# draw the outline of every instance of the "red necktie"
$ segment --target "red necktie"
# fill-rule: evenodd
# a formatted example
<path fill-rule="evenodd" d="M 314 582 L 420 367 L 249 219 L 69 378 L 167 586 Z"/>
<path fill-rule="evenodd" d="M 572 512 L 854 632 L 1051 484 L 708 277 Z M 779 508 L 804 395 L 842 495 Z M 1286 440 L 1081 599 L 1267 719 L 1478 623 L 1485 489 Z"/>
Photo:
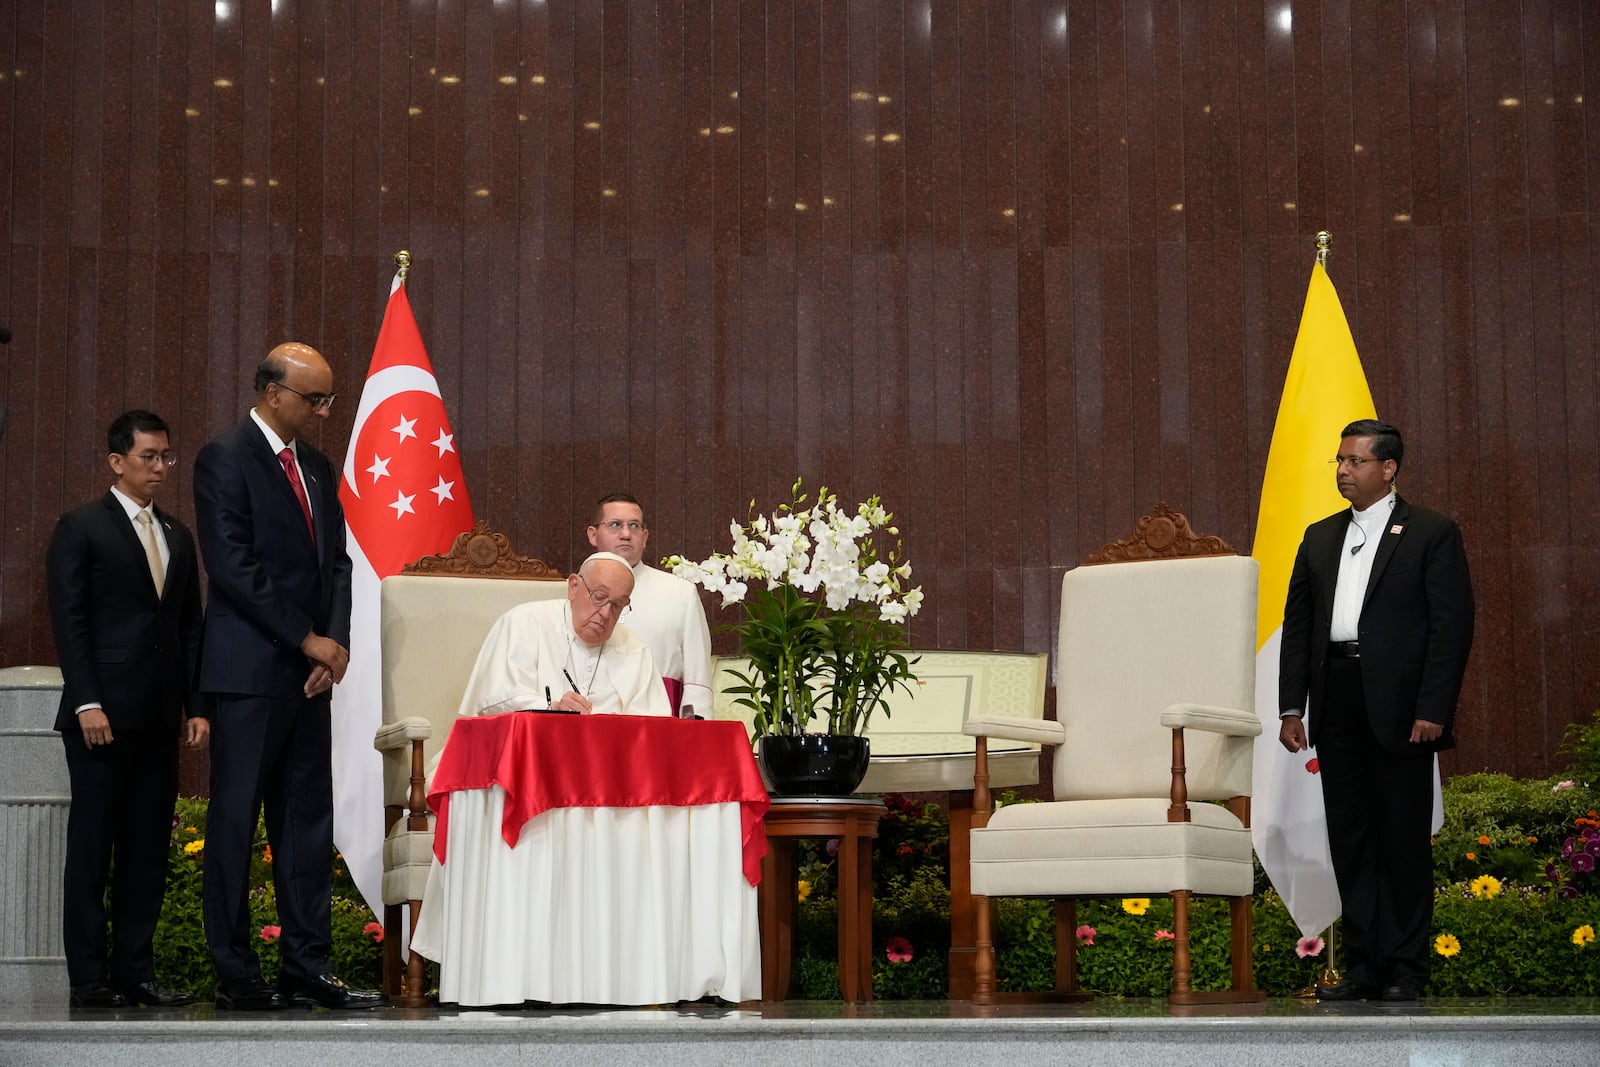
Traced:
<path fill-rule="evenodd" d="M 316 541 L 308 496 L 301 480 L 292 449 L 286 447 L 277 454 L 303 511 L 313 543 Z"/>

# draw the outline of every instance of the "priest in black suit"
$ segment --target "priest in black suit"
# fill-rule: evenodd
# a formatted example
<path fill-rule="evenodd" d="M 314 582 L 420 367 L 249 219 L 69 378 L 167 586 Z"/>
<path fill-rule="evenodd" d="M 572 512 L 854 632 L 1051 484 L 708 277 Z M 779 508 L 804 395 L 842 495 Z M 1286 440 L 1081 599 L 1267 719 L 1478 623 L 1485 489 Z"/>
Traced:
<path fill-rule="evenodd" d="M 45 557 L 48 597 L 64 689 L 56 726 L 63 739 L 72 791 L 64 874 L 63 937 L 73 1007 L 179 1006 L 193 999 L 156 983 L 151 945 L 163 901 L 177 780 L 179 739 L 192 748 L 204 743 L 209 728 L 193 694 L 201 624 L 201 606 L 194 540 L 182 523 L 152 504 L 176 462 L 164 420 L 145 409 L 119 414 L 107 433 L 108 463 L 116 481 L 105 495 L 60 517 Z M 109 875 L 111 935 L 108 960 L 106 895 Z"/>
<path fill-rule="evenodd" d="M 334 401 L 331 368 L 319 352 L 292 341 L 273 348 L 255 371 L 256 405 L 238 425 L 206 445 L 197 456 L 194 483 L 197 528 L 209 581 L 199 686 L 215 700 L 211 739 L 211 793 L 205 857 L 204 911 L 207 938 L 218 972 L 216 1004 L 226 1010 L 272 1010 L 293 1002 L 337 1008 L 375 1005 L 379 994 L 346 986 L 331 970 L 332 811 L 330 690 L 347 668 L 352 589 L 337 475 L 328 458 L 304 440 L 305 432 L 328 415 Z M 276 990 L 262 979 L 248 907 L 249 873 L 258 814 L 263 812 L 273 863 L 282 965 Z"/>
<path fill-rule="evenodd" d="M 1393 425 L 1362 419 L 1344 428 L 1334 465 L 1338 489 L 1353 507 L 1308 526 L 1293 566 L 1284 613 L 1280 668 L 1280 740 L 1291 753 L 1315 744 L 1326 809 L 1330 852 L 1342 904 L 1346 981 L 1318 990 L 1321 999 L 1415 1000 L 1427 982 L 1433 892 L 1431 830 L 1434 753 L 1453 746 L 1452 727 L 1473 633 L 1473 598 L 1460 529 L 1449 517 L 1408 504 L 1394 489 L 1404 444 Z"/>

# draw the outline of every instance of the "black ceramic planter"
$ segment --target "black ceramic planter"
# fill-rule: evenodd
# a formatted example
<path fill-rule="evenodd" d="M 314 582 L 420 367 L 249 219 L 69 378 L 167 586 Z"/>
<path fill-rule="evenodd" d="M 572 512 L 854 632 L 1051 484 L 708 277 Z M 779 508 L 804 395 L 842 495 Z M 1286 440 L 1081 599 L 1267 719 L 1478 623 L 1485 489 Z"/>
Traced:
<path fill-rule="evenodd" d="M 773 793 L 780 796 L 847 796 L 853 793 L 866 773 L 870 755 L 869 738 L 850 735 L 808 734 L 797 736 L 765 735 L 760 738 L 758 750 L 760 764 Z"/>

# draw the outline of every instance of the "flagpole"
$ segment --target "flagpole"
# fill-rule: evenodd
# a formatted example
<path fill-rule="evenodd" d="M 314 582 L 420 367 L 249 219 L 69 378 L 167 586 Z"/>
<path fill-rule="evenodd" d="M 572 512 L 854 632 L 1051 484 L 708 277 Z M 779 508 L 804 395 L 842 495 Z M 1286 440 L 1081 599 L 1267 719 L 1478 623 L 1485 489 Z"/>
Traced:
<path fill-rule="evenodd" d="M 1327 988 L 1338 984 L 1343 980 L 1337 964 L 1337 921 L 1327 928 L 1325 940 L 1327 956 L 1322 975 L 1310 986 L 1296 992 L 1295 996 L 1301 998 L 1315 998 L 1318 988 Z M 1320 230 L 1315 234 L 1316 254 L 1316 264 L 1326 271 L 1331 250 L 1331 233 L 1326 230 Z"/>
<path fill-rule="evenodd" d="M 397 270 L 397 276 L 400 282 L 404 283 L 406 281 L 411 263 L 411 255 L 408 250 L 401 249 L 393 257 Z"/>

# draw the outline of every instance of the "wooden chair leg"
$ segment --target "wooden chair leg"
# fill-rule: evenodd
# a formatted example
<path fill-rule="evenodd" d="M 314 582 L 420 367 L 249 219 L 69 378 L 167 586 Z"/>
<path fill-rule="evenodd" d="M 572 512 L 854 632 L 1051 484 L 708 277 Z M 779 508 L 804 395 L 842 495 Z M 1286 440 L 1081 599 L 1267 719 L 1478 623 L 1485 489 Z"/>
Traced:
<path fill-rule="evenodd" d="M 392 999 L 399 997 L 401 990 L 402 973 L 403 969 L 400 932 L 401 914 L 399 905 L 385 905 L 383 913 L 384 935 L 382 973 L 382 989 L 385 995 Z"/>
<path fill-rule="evenodd" d="M 1253 898 L 1249 896 L 1233 898 L 1230 905 L 1231 961 L 1231 985 L 1235 991 L 1248 991 L 1253 989 Z"/>
<path fill-rule="evenodd" d="M 993 1005 L 995 1001 L 995 959 L 992 941 L 990 900 L 985 896 L 973 895 L 972 900 L 976 930 L 974 990 L 971 1003 L 983 1006 Z"/>
<path fill-rule="evenodd" d="M 411 940 L 407 942 L 410 946 L 402 989 L 398 1002 L 401 1007 L 427 1007 L 428 999 L 424 986 L 425 976 L 423 959 L 414 946 L 414 938 L 421 905 L 421 900 L 410 900 L 407 905 L 409 913 Z"/>
<path fill-rule="evenodd" d="M 1078 991 L 1076 972 L 1076 934 L 1077 922 L 1076 899 L 1068 898 L 1055 900 L 1055 930 L 1056 950 L 1055 989 L 1058 994 L 1072 994 Z"/>
<path fill-rule="evenodd" d="M 1174 904 L 1174 928 L 1173 997 L 1179 999 L 1188 997 L 1190 991 L 1190 974 L 1191 968 L 1188 913 L 1189 892 L 1185 890 L 1175 890 L 1171 894 Z"/>

